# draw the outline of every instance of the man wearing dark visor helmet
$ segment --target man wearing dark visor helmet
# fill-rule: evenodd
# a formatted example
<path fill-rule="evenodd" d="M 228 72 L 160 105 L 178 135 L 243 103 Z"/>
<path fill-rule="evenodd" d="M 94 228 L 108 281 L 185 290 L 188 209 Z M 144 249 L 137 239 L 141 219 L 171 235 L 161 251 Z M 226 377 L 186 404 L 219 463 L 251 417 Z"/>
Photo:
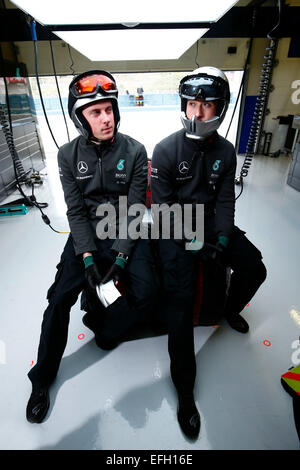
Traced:
<path fill-rule="evenodd" d="M 217 248 L 205 254 L 217 262 L 230 267 L 232 271 L 229 291 L 225 307 L 224 315 L 231 327 L 241 333 L 247 333 L 249 328 L 247 322 L 239 315 L 265 279 L 266 271 L 260 251 L 245 237 L 245 233 L 234 225 L 235 199 L 234 182 L 236 167 L 236 155 L 233 145 L 218 134 L 217 130 L 224 119 L 230 100 L 229 84 L 226 75 L 220 70 L 214 67 L 201 67 L 181 79 L 179 93 L 181 100 L 181 120 L 184 128 L 161 141 L 154 149 L 152 160 L 151 189 L 153 203 L 171 205 L 178 202 L 183 208 L 184 204 L 204 204 L 204 240 Z M 203 242 L 196 239 L 166 240 L 161 236 L 159 242 L 159 257 L 162 266 L 164 287 L 168 301 L 166 309 L 168 321 L 169 335 L 168 345 L 169 349 L 171 377 L 178 393 L 178 421 L 184 433 L 191 438 L 196 438 L 200 429 L 200 417 L 194 401 L 193 391 L 196 374 L 193 329 L 193 309 L 196 290 L 197 268 L 204 251 Z"/>
<path fill-rule="evenodd" d="M 133 324 L 151 312 L 156 294 L 156 282 L 153 271 L 149 240 L 133 239 L 127 231 L 132 217 L 128 215 L 128 209 L 134 204 L 145 204 L 148 175 L 148 163 L 145 147 L 134 139 L 118 132 L 120 117 L 116 82 L 111 74 L 105 71 L 94 70 L 79 75 L 72 80 L 69 89 L 68 109 L 70 117 L 81 135 L 60 148 L 58 154 L 59 171 L 66 203 L 70 234 L 58 265 L 55 280 L 48 292 L 48 306 L 44 314 L 37 362 L 28 375 L 33 387 L 26 411 L 27 421 L 34 423 L 43 422 L 49 407 L 49 388 L 56 376 L 67 341 L 70 310 L 75 303 L 81 291 L 85 290 L 89 307 L 88 312 L 83 318 L 83 323 L 94 332 L 97 345 L 103 349 L 112 349 Z M 100 209 L 105 206 L 107 210 L 114 207 L 116 216 L 101 225 L 108 213 Z M 109 284 L 114 297 L 106 297 L 99 288 Z M 120 216 L 120 196 L 126 199 L 125 215 Z M 126 288 L 125 294 L 121 296 L 115 288 L 121 280 Z M 96 293 L 102 292 L 102 305 Z"/>

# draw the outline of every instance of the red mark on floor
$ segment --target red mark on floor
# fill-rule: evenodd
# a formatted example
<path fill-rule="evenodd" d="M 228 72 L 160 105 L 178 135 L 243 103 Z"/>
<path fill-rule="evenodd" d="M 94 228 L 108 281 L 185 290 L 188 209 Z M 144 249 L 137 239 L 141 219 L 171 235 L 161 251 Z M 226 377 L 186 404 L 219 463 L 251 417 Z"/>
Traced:
<path fill-rule="evenodd" d="M 271 344 L 269 340 L 264 340 L 263 343 L 265 346 L 269 347 Z M 266 344 L 267 343 L 269 344 Z"/>
<path fill-rule="evenodd" d="M 215 328 L 218 328 L 220 326 L 218 325 L 214 326 L 211 327 Z"/>
<path fill-rule="evenodd" d="M 85 335 L 83 334 L 79 334 L 78 337 L 79 340 L 81 340 L 85 338 Z"/>
<path fill-rule="evenodd" d="M 34 362 L 33 360 L 32 363 L 30 365 L 31 367 L 34 363 Z"/>

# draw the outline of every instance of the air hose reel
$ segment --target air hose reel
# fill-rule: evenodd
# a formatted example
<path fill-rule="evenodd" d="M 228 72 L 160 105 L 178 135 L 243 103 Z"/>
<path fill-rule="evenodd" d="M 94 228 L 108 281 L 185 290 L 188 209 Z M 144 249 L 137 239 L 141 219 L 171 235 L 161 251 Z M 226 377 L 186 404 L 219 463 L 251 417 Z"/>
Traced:
<path fill-rule="evenodd" d="M 5 111 L 1 102 L 0 105 L 0 122 L 6 141 L 8 148 L 12 158 L 14 167 L 18 177 L 19 182 L 26 182 L 27 179 L 25 169 L 24 171 L 23 165 L 17 153 L 14 143 L 12 132 L 9 125 L 8 121 L 6 118 Z"/>
<path fill-rule="evenodd" d="M 273 87 L 271 83 L 273 69 L 276 64 L 275 59 L 278 41 L 278 39 L 271 38 L 268 46 L 266 49 L 266 55 L 264 55 L 265 62 L 263 63 L 260 80 L 258 95 L 256 100 L 254 112 L 247 144 L 246 149 L 246 153 L 244 161 L 240 171 L 240 175 L 235 180 L 235 184 L 240 184 L 243 178 L 247 176 L 254 155 L 257 151 L 258 144 L 260 140 L 263 125 L 265 116 L 267 113 L 267 105 L 269 92 L 272 91 Z"/>

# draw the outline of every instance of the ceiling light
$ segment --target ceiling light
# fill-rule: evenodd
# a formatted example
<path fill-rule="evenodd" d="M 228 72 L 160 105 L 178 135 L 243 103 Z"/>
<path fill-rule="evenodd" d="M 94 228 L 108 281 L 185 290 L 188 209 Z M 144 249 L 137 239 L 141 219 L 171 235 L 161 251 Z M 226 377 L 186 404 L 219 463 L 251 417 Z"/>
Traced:
<path fill-rule="evenodd" d="M 75 49 L 92 61 L 113 61 L 136 60 L 156 60 L 177 59 L 203 35 L 207 32 L 207 29 L 172 29 L 164 30 L 160 29 L 150 30 L 137 30 L 127 29 L 125 30 L 85 31 L 55 31 L 56 35 L 69 44 Z"/>
<path fill-rule="evenodd" d="M 98 0 L 90 0 L 85 3 L 84 0 L 52 0 L 48 2 L 37 0 L 12 0 L 12 2 L 22 10 L 29 14 L 37 21 L 42 24 L 49 25 L 88 24 L 111 24 L 134 23 L 166 23 L 189 22 L 215 22 L 225 14 L 239 0 L 211 0 L 207 1 L 201 0 L 192 3 L 186 7 L 182 0 L 152 0 L 149 2 L 138 0 L 131 0 L 127 2 L 123 0 L 114 0 L 112 4 L 101 2 Z"/>

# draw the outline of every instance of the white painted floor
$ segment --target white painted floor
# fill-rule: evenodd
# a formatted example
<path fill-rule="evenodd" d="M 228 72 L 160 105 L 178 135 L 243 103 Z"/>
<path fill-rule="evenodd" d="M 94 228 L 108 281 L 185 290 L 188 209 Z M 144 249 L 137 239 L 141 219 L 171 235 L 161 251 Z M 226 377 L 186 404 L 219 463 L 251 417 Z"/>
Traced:
<path fill-rule="evenodd" d="M 289 158 L 283 156 L 277 159 L 266 157 L 256 157 L 245 183 L 244 192 L 237 202 L 236 213 L 236 224 L 246 231 L 250 239 L 262 251 L 268 272 L 267 280 L 243 313 L 250 325 L 250 332 L 246 335 L 238 334 L 224 322 L 218 327 L 195 327 L 195 344 L 197 355 L 197 379 L 195 389 L 195 397 L 201 417 L 201 430 L 197 442 L 191 442 L 181 433 L 176 416 L 177 399 L 169 376 L 169 362 L 166 336 L 129 341 L 110 352 L 101 351 L 95 344 L 92 332 L 81 323 L 82 314 L 78 303 L 72 308 L 68 342 L 57 379 L 50 390 L 50 408 L 46 420 L 40 425 L 26 422 L 25 411 L 31 388 L 27 374 L 36 358 L 43 312 L 47 305 L 46 292 L 53 280 L 59 258 L 68 235 L 53 233 L 42 221 L 38 209 L 32 209 L 25 215 L 0 218 L 1 268 L 0 291 L 0 449 L 16 449 L 37 450 L 41 449 L 154 450 L 247 450 L 299 450 L 299 442 L 294 423 L 291 397 L 285 392 L 280 383 L 280 377 L 292 365 L 292 354 L 300 334 L 300 193 L 285 184 L 290 162 Z M 54 228 L 63 231 L 68 229 L 62 192 L 56 169 L 55 148 L 44 138 L 47 161 L 43 186 L 36 190 L 37 201 L 50 203 L 46 211 Z M 139 131 L 161 128 L 164 122 L 170 122 L 168 114 L 161 113 L 159 118 L 150 111 L 139 118 Z M 136 121 L 137 113 L 128 113 L 128 120 Z M 300 345 L 297 354 L 293 355 L 294 361 L 300 362 Z M 66 141 L 62 127 L 60 144 Z M 173 117 L 176 124 L 175 130 L 180 128 L 180 122 Z M 16 193 L 6 201 L 21 197 Z M 238 157 L 240 168 L 243 157 Z M 173 131 L 168 129 L 164 135 Z"/>

